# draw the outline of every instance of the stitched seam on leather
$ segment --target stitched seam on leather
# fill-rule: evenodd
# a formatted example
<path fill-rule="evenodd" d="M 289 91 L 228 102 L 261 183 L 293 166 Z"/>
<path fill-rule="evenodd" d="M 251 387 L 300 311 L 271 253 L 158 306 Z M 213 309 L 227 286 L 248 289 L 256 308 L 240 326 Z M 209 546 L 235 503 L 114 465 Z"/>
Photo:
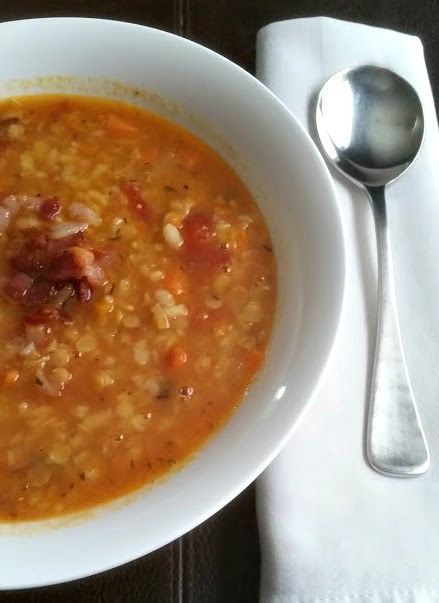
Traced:
<path fill-rule="evenodd" d="M 184 37 L 188 36 L 189 25 L 190 21 L 190 4 L 189 0 L 174 0 L 174 12 L 175 30 L 177 34 Z"/>
<path fill-rule="evenodd" d="M 184 566 L 183 562 L 184 558 L 184 541 L 182 537 L 180 537 L 177 542 L 178 560 L 178 585 L 177 597 L 178 603 L 183 603 L 184 596 L 184 592 L 183 588 L 184 584 Z"/>
<path fill-rule="evenodd" d="M 188 536 L 189 536 L 189 585 L 188 593 L 189 593 L 188 599 L 188 603 L 191 603 L 191 599 L 192 599 L 191 595 L 194 591 L 193 592 L 194 582 L 194 569 L 193 556 L 194 558 L 193 551 L 193 540 L 191 532 Z"/>
<path fill-rule="evenodd" d="M 169 546 L 169 554 L 170 572 L 168 582 L 169 585 L 170 599 L 171 602 L 174 603 L 174 542 L 172 542 Z"/>

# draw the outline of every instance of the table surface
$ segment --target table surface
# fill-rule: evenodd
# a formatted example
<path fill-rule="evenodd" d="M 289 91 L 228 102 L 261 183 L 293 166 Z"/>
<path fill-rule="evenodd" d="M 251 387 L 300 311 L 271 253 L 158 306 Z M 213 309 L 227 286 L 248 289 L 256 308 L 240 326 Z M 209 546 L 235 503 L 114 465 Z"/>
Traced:
<path fill-rule="evenodd" d="M 199 42 L 221 53 L 250 71 L 254 71 L 256 31 L 262 26 L 272 21 L 297 17 L 323 15 L 383 26 L 418 35 L 423 39 L 432 84 L 437 103 L 439 99 L 439 0 L 284 0 L 125 0 L 17 0 L 13 2 L 0 2 L 0 21 L 45 16 L 83 16 L 107 18 L 135 22 L 167 30 Z M 258 595 L 260 559 L 254 499 L 253 485 L 226 507 L 202 525 L 173 543 L 147 556 L 120 568 L 89 578 L 64 585 L 19 592 L 0 592 L 0 603 L 49 603 L 58 602 L 105 603 L 109 602 L 176 603 L 244 603 L 257 601 Z"/>

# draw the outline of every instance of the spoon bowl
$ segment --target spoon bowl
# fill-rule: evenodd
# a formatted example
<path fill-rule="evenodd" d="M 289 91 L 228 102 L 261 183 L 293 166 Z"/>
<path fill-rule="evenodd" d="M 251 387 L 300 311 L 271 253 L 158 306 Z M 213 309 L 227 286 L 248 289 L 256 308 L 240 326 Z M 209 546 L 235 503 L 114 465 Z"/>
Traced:
<path fill-rule="evenodd" d="M 403 174 L 413 162 L 421 149 L 424 133 L 424 120 L 421 102 L 415 90 L 408 82 L 389 70 L 374 66 L 362 66 L 337 73 L 323 86 L 318 98 L 316 114 L 316 125 L 323 149 L 334 166 L 352 181 L 365 188 L 369 195 L 373 210 L 377 240 L 379 275 L 378 322 L 374 368 L 371 386 L 367 435 L 367 456 L 372 467 L 379 472 L 391 476 L 411 476 L 424 473 L 430 465 L 430 456 L 407 370 L 399 323 L 394 283 L 392 256 L 385 197 L 385 186 Z"/>
<path fill-rule="evenodd" d="M 416 157 L 421 147 L 424 134 L 424 120 L 421 102 L 414 88 L 405 80 L 387 69 L 373 66 L 365 66 L 359 68 L 345 70 L 336 74 L 323 86 L 318 99 L 316 119 L 319 136 L 326 153 L 336 167 L 353 180 L 366 186 L 383 186 L 399 177 L 411 164 Z"/>

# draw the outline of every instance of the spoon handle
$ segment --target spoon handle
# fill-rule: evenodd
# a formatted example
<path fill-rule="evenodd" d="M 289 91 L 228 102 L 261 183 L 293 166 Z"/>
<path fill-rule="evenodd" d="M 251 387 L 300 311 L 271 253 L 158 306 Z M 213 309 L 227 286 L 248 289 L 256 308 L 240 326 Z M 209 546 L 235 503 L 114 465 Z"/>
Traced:
<path fill-rule="evenodd" d="M 368 187 L 368 192 L 371 197 L 377 236 L 379 274 L 378 319 L 374 367 L 371 386 L 367 438 L 367 456 L 372 467 L 379 472 L 391 476 L 411 476 L 424 473 L 430 466 L 430 456 L 407 370 L 401 336 L 396 302 L 391 245 L 387 219 L 384 187 Z"/>

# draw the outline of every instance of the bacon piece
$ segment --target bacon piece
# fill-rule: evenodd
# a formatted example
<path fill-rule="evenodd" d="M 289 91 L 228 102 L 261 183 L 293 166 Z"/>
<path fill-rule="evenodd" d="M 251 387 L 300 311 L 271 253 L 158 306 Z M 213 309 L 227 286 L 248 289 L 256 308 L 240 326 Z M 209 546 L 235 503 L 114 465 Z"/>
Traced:
<path fill-rule="evenodd" d="M 42 345 L 46 340 L 48 335 L 47 333 L 47 329 L 44 324 L 36 324 L 26 323 L 25 326 L 25 331 L 27 340 L 37 346 Z"/>
<path fill-rule="evenodd" d="M 10 259 L 10 263 L 13 268 L 18 271 L 30 274 L 34 273 L 38 273 L 47 268 L 47 237 L 44 232 L 37 229 L 29 229 L 11 241 L 9 248 L 13 254 Z"/>
<path fill-rule="evenodd" d="M 33 282 L 24 298 L 23 303 L 26 307 L 30 308 L 35 307 L 41 307 L 47 305 L 56 294 L 56 289 L 55 285 L 51 281 L 45 280 Z"/>
<path fill-rule="evenodd" d="M 68 249 L 68 251 L 73 257 L 78 266 L 83 270 L 87 269 L 90 265 L 94 263 L 95 257 L 93 252 L 83 247 L 75 246 Z"/>
<path fill-rule="evenodd" d="M 101 266 L 95 262 L 95 256 L 90 250 L 80 247 L 71 247 L 53 258 L 51 266 L 51 277 L 56 281 L 79 280 L 86 279 L 91 287 L 96 287 L 104 285 L 106 281 L 105 275 Z"/>
<path fill-rule="evenodd" d="M 46 261 L 45 254 L 38 249 L 33 251 L 25 249 L 10 259 L 10 264 L 15 270 L 28 273 L 37 273 L 42 271 L 46 266 Z"/>
<path fill-rule="evenodd" d="M 92 296 L 92 291 L 90 286 L 87 281 L 84 279 L 78 282 L 76 289 L 76 292 L 79 302 L 83 303 L 86 302 L 90 301 L 90 300 Z"/>
<path fill-rule="evenodd" d="M 101 267 L 105 267 L 111 265 L 117 259 L 117 255 L 111 250 L 105 247 L 93 247 L 91 250 L 95 257 L 96 261 Z"/>
<path fill-rule="evenodd" d="M 52 220 L 55 216 L 59 214 L 61 210 L 61 204 L 56 196 L 55 196 L 45 198 L 43 201 L 39 211 L 41 217 L 46 220 Z"/>
<path fill-rule="evenodd" d="M 49 257 L 54 256 L 72 247 L 81 246 L 85 245 L 86 239 L 84 232 L 77 232 L 79 233 L 72 234 L 63 238 L 54 240 L 54 239 L 49 240 L 47 250 Z"/>
<path fill-rule="evenodd" d="M 47 249 L 48 239 L 47 234 L 43 231 L 37 228 L 27 229 L 26 232 L 25 247 L 31 250 L 36 250 L 34 249 L 43 250 Z"/>
<path fill-rule="evenodd" d="M 79 270 L 77 278 L 85 278 L 92 287 L 97 287 L 105 284 L 106 280 L 102 267 L 96 263 L 94 253 L 89 250 L 79 247 L 74 247 L 67 250 L 73 257 Z"/>
<path fill-rule="evenodd" d="M 7 229 L 9 224 L 10 216 L 10 211 L 6 208 L 2 206 L 0 206 L 0 235 L 4 233 Z"/>
<path fill-rule="evenodd" d="M 75 297 L 82 303 L 90 301 L 94 288 L 103 286 L 107 281 L 103 267 L 112 263 L 116 256 L 104 246 L 98 246 L 94 249 L 89 248 L 83 228 L 73 229 L 72 223 L 63 223 L 64 231 L 69 234 L 53 239 L 47 229 L 29 229 L 19 233 L 9 246 L 10 258 L 10 265 L 15 271 L 12 277 L 1 279 L 0 292 L 19 303 L 27 311 L 23 322 L 30 327 L 45 325 L 52 321 L 60 320 L 66 323 L 72 324 L 70 300 Z M 40 210 L 46 219 L 51 220 L 60 209 L 59 201 L 52 196 L 42 201 Z M 14 198 L 9 201 L 19 202 Z M 53 230 L 58 224 L 49 231 L 53 234 Z M 38 338 L 42 334 L 38 330 Z"/>
<path fill-rule="evenodd" d="M 78 264 L 73 254 L 72 255 L 68 249 L 55 256 L 52 260 L 50 268 L 50 278 L 57 282 L 73 280 L 80 278 L 81 274 L 80 266 Z"/>
<path fill-rule="evenodd" d="M 28 314 L 24 318 L 25 325 L 43 325 L 60 320 L 66 324 L 73 324 L 73 321 L 71 317 L 67 312 L 58 310 L 52 306 L 46 306 L 39 310 Z"/>
<path fill-rule="evenodd" d="M 73 323 L 73 319 L 71 315 L 66 311 L 63 308 L 59 313 L 59 319 L 66 325 L 72 325 Z"/>
<path fill-rule="evenodd" d="M 79 280 L 84 276 L 88 268 L 95 260 L 93 253 L 86 249 L 81 247 L 71 247 L 54 256 L 51 263 L 50 274 L 51 278 L 56 281 Z"/>
<path fill-rule="evenodd" d="M 7 282 L 4 288 L 4 293 L 14 300 L 22 300 L 26 295 L 33 281 L 28 275 L 22 272 L 18 272 Z"/>
<path fill-rule="evenodd" d="M 53 321 L 59 319 L 60 315 L 59 311 L 51 306 L 47 306 L 38 311 L 29 314 L 25 316 L 24 320 L 26 325 L 37 325 L 46 324 Z"/>
<path fill-rule="evenodd" d="M 84 276 L 92 287 L 99 287 L 104 285 L 108 281 L 105 276 L 103 269 L 97 264 L 95 263 L 88 266 L 84 271 Z"/>

